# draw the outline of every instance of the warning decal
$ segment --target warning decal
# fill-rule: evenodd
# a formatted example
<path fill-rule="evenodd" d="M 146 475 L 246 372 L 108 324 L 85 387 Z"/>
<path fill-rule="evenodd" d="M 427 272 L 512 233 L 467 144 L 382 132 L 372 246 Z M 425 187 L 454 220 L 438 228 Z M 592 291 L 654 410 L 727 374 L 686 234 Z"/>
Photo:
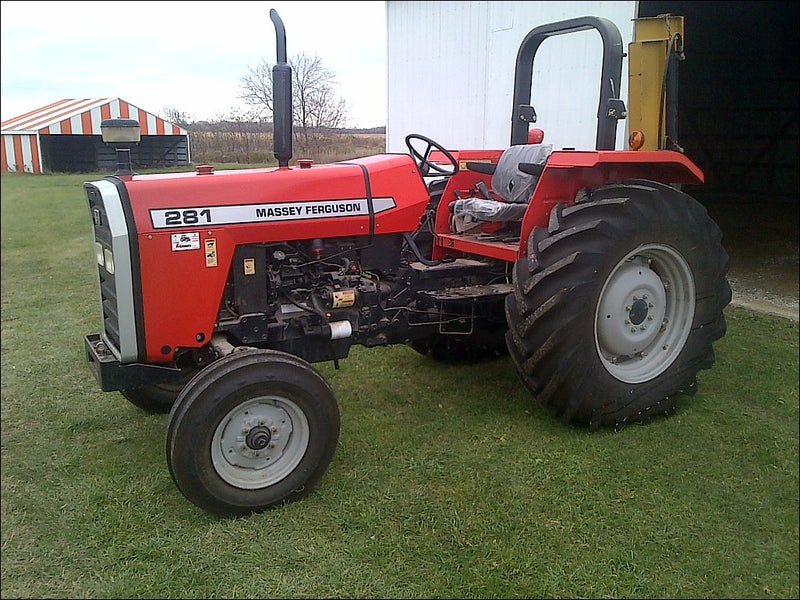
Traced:
<path fill-rule="evenodd" d="M 184 232 L 186 233 L 172 234 L 171 238 L 173 251 L 189 250 L 200 249 L 200 243 L 199 232 Z"/>

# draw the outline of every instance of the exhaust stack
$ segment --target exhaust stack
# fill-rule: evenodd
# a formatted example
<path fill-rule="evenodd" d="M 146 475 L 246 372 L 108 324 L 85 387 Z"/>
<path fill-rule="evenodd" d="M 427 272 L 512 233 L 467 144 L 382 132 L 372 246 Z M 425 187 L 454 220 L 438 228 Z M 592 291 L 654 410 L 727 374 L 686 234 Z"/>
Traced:
<path fill-rule="evenodd" d="M 277 61 L 272 70 L 273 84 L 273 137 L 274 155 L 278 162 L 278 167 L 287 167 L 292 155 L 292 77 L 291 68 L 287 61 L 285 28 L 281 19 L 275 9 L 270 9 L 270 17 L 274 24 L 276 35 L 276 49 Z"/>

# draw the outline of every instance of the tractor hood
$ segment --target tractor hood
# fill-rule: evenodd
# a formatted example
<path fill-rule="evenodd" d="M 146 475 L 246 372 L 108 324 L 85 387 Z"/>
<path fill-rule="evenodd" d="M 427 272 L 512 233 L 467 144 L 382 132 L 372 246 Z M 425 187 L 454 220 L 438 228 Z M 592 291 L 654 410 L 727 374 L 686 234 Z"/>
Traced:
<path fill-rule="evenodd" d="M 412 158 L 403 154 L 385 154 L 351 161 L 317 166 L 218 171 L 200 166 L 196 172 L 159 175 L 137 175 L 123 180 L 115 177 L 108 178 L 124 186 L 138 236 L 170 235 L 183 231 L 224 227 L 240 243 L 261 242 L 392 233 L 414 230 L 428 198 L 424 183 Z"/>

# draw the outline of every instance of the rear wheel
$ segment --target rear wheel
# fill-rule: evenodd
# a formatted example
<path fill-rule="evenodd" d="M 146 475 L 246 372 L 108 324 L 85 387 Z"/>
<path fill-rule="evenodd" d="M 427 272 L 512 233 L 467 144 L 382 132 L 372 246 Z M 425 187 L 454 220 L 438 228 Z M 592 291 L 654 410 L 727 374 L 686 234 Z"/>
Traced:
<path fill-rule="evenodd" d="M 528 243 L 528 256 L 515 264 L 514 292 L 506 298 L 507 342 L 515 367 L 527 387 L 554 414 L 567 423 L 619 427 L 627 422 L 646 421 L 651 415 L 672 413 L 678 393 L 695 393 L 697 372 L 714 364 L 713 342 L 726 333 L 724 310 L 732 294 L 726 278 L 729 259 L 721 244 L 721 231 L 698 202 L 674 188 L 650 181 L 634 181 L 600 188 L 573 206 L 559 205 L 554 208 L 547 228 L 534 228 Z"/>
<path fill-rule="evenodd" d="M 324 378 L 305 361 L 287 353 L 265 350 L 248 349 L 234 352 L 210 365 L 194 378 L 177 399 L 170 415 L 166 438 L 167 463 L 174 481 L 182 493 L 196 505 L 214 514 L 225 516 L 246 515 L 304 497 L 315 487 L 332 459 L 339 438 L 340 418 L 337 404 L 332 391 Z"/>

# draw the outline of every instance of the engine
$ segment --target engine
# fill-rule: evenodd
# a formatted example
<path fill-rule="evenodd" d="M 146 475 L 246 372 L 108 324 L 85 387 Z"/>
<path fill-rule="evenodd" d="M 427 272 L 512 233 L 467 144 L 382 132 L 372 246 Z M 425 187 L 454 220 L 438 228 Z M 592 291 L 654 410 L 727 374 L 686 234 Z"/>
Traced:
<path fill-rule="evenodd" d="M 404 309 L 397 301 L 404 297 L 403 270 L 399 261 L 401 238 L 391 236 L 386 239 L 379 238 L 366 249 L 357 238 L 330 240 L 315 239 L 301 242 L 273 244 L 251 244 L 237 247 L 219 311 L 217 331 L 225 333 L 234 345 L 263 346 L 290 352 L 312 362 L 345 358 L 353 342 L 369 346 L 383 345 L 397 341 L 391 333 L 392 321 L 405 321 Z M 386 261 L 386 257 L 396 257 L 395 261 Z"/>
<path fill-rule="evenodd" d="M 471 285 L 485 285 L 490 278 L 505 282 L 508 277 L 493 264 L 476 261 L 455 261 L 434 265 L 417 262 L 400 236 L 378 236 L 366 247 L 360 238 L 325 240 L 320 239 L 274 244 L 251 244 L 237 247 L 217 320 L 216 332 L 225 334 L 232 344 L 272 348 L 292 353 L 310 362 L 336 360 L 346 357 L 352 345 L 375 346 L 409 342 L 439 334 L 465 336 L 474 333 L 476 322 L 485 322 L 487 302 L 469 291 Z M 503 310 L 495 306 L 488 311 L 501 319 Z M 487 300 L 498 297 L 491 294 L 479 294 Z"/>

